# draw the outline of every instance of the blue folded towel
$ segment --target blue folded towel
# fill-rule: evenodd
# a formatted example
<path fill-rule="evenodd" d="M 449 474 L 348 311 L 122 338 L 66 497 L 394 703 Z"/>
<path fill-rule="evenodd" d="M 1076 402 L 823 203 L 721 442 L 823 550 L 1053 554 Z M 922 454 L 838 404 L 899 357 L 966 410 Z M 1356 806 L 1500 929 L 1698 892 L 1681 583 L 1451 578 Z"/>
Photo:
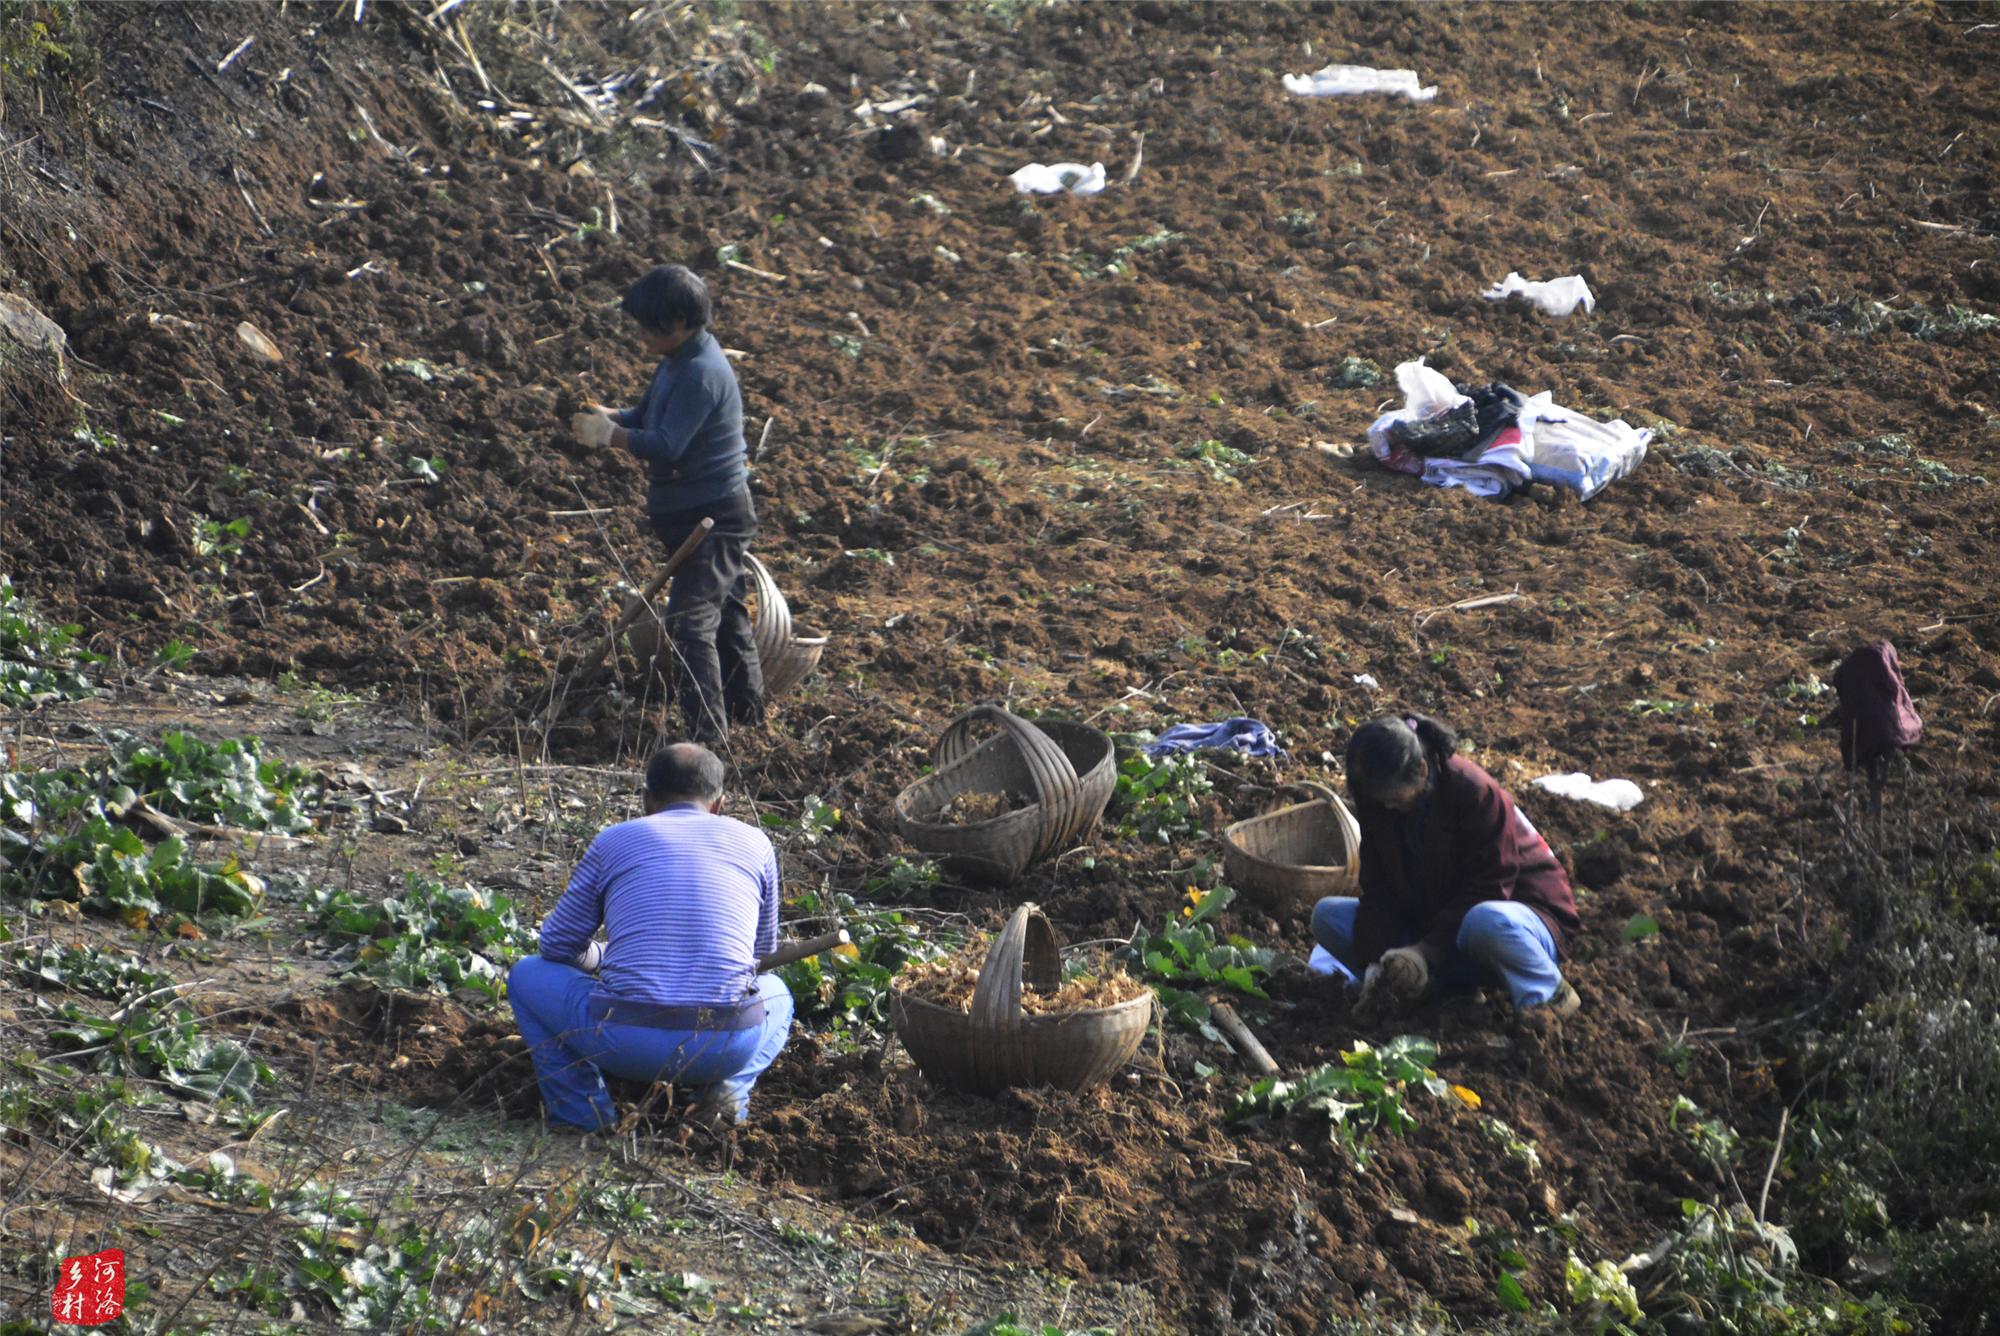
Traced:
<path fill-rule="evenodd" d="M 1150 758 L 1182 754 L 1193 750 L 1211 748 L 1231 749 L 1252 756 L 1274 756 L 1283 754 L 1274 733 L 1262 722 L 1246 718 L 1235 718 L 1212 724 L 1177 724 L 1169 728 L 1154 741 L 1143 748 L 1143 753 Z"/>

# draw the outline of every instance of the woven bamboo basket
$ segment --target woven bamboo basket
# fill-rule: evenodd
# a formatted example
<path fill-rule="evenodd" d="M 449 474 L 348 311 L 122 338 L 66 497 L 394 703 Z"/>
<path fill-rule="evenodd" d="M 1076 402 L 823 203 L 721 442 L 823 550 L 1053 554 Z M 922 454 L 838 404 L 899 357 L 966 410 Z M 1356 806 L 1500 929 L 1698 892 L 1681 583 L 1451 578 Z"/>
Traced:
<path fill-rule="evenodd" d="M 1130 1059 L 1144 1036 L 1155 1003 L 1150 993 L 1111 1007 L 1041 1015 L 1024 1015 L 1019 1004 L 1023 987 L 1052 992 L 1062 985 L 1060 947 L 1052 927 L 1034 904 L 1020 905 L 992 945 L 982 966 L 969 1013 L 954 1010 L 899 990 L 891 990 L 891 1016 L 895 1033 L 924 1075 L 939 1086 L 989 1096 L 1011 1087 L 1047 1086 L 1080 1091 L 1105 1080 Z"/>
<path fill-rule="evenodd" d="M 1355 818 L 1336 793 L 1323 785 L 1309 782 L 1299 786 L 1322 796 L 1234 823 L 1223 831 L 1225 874 L 1229 883 L 1252 901 L 1273 912 L 1309 912 L 1318 899 L 1331 895 L 1354 894 L 1358 886 L 1360 833 Z"/>
<path fill-rule="evenodd" d="M 802 684 L 816 668 L 827 645 L 827 636 L 794 624 L 787 601 L 766 567 L 753 555 L 747 556 L 748 568 L 756 600 L 751 631 L 759 653 L 767 699 L 785 695 Z"/>
<path fill-rule="evenodd" d="M 934 772 L 905 789 L 895 800 L 893 812 L 899 833 L 912 846 L 943 863 L 952 874 L 999 885 L 1012 883 L 1031 863 L 1075 845 L 1101 817 L 1116 785 L 1115 748 L 1107 735 L 1087 725 L 1062 721 L 1030 723 L 995 705 L 979 705 L 961 714 L 946 727 L 933 751 Z M 936 817 L 954 798 L 975 794 L 1003 794 L 1032 800 L 984 821 L 951 824 Z M 1000 734 L 978 742 L 973 727 L 982 722 L 998 723 Z"/>
<path fill-rule="evenodd" d="M 745 554 L 752 598 L 752 637 L 757 647 L 767 701 L 785 695 L 802 684 L 815 670 L 826 648 L 827 636 L 794 624 L 787 600 L 766 567 L 753 555 Z M 634 653 L 641 664 L 654 663 L 666 674 L 674 656 L 660 620 L 654 616 L 637 621 L 627 634 Z"/>

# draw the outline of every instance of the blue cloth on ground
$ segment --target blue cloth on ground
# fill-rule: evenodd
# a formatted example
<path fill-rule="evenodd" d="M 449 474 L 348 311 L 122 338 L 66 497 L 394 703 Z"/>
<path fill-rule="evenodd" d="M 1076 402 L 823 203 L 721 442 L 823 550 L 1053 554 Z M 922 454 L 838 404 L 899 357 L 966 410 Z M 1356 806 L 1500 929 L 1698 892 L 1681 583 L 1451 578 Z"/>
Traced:
<path fill-rule="evenodd" d="M 1262 722 L 1247 718 L 1235 718 L 1212 724 L 1177 724 L 1170 727 L 1154 741 L 1143 748 L 1143 753 L 1150 758 L 1182 754 L 1193 750 L 1210 748 L 1231 749 L 1248 755 L 1268 757 L 1283 754 L 1274 733 Z"/>

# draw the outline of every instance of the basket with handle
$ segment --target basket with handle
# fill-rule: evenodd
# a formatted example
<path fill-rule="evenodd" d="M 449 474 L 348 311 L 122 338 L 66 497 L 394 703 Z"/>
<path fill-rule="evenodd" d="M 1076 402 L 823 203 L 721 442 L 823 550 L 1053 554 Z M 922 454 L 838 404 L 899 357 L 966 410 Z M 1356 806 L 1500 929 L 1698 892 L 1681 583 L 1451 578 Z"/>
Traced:
<path fill-rule="evenodd" d="M 755 555 L 747 555 L 748 572 L 757 601 L 752 620 L 752 635 L 758 649 L 767 699 L 783 695 L 802 684 L 818 665 L 829 638 L 793 623 L 787 600 L 764 564 Z"/>
<path fill-rule="evenodd" d="M 1320 795 L 1311 801 L 1290 805 L 1231 824 L 1223 832 L 1225 875 L 1229 883 L 1249 899 L 1272 912 L 1310 912 L 1317 900 L 1328 895 L 1355 894 L 1358 886 L 1360 834 L 1357 821 L 1335 791 L 1310 780 L 1297 786 Z"/>
<path fill-rule="evenodd" d="M 1047 1086 L 1080 1091 L 1105 1080 L 1133 1055 L 1144 1035 L 1155 1005 L 1151 992 L 1109 1007 L 1037 1015 L 1025 1014 L 1020 1006 L 1023 987 L 1051 993 L 1062 985 L 1060 946 L 1053 928 L 1034 904 L 1022 904 L 993 942 L 982 966 L 969 1011 L 954 1010 L 896 988 L 890 995 L 893 1030 L 923 1074 L 939 1086 L 987 1096 L 1015 1086 Z"/>
<path fill-rule="evenodd" d="M 752 637 L 758 651 L 766 699 L 773 699 L 796 689 L 814 672 L 826 648 L 828 637 L 794 623 L 787 600 L 764 564 L 754 554 L 746 554 L 746 570 L 754 603 L 752 610 Z M 663 673 L 673 658 L 670 645 L 659 617 L 643 617 L 630 628 L 629 637 L 634 654 L 642 665 L 653 663 Z"/>
<path fill-rule="evenodd" d="M 892 810 L 900 835 L 918 850 L 941 861 L 953 874 L 1001 885 L 1014 881 L 1031 863 L 1074 845 L 1097 823 L 1116 785 L 1115 748 L 1107 734 L 1087 725 L 1063 721 L 1031 723 L 992 703 L 967 709 L 946 726 L 933 750 L 934 771 L 902 791 Z M 1003 795 L 1015 805 L 988 819 L 955 824 L 937 819 L 947 805 L 965 795 Z M 974 728 L 981 723 L 998 724 L 999 734 L 978 741 Z"/>

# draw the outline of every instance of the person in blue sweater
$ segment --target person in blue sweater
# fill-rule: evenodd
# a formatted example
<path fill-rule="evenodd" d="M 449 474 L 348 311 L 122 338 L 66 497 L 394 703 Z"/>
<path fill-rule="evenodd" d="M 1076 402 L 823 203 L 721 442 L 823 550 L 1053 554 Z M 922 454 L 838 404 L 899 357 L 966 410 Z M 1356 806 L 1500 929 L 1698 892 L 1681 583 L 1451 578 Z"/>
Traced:
<path fill-rule="evenodd" d="M 741 396 L 736 376 L 717 340 L 708 331 L 712 307 L 704 281 L 682 265 L 658 265 L 625 293 L 621 307 L 637 323 L 639 348 L 661 360 L 639 405 L 624 411 L 597 405 L 571 418 L 571 433 L 580 444 L 626 451 L 649 464 L 647 511 L 650 527 L 671 553 L 707 517 L 715 521 L 711 535 L 672 581 L 664 617 L 667 634 L 682 664 L 680 706 L 693 739 L 707 745 L 724 744 L 732 724 L 753 726 L 763 718 L 764 685 L 746 600 L 749 588 L 746 558 L 758 524 L 750 493 Z"/>
<path fill-rule="evenodd" d="M 719 814 L 725 771 L 718 756 L 697 744 L 675 743 L 653 757 L 646 771 L 644 817 L 611 826 L 594 838 L 561 899 L 540 927 L 538 954 L 517 961 L 508 977 L 508 1000 L 530 1053 L 549 1121 L 555 1126 L 588 1131 L 610 1128 L 616 1116 L 602 1074 L 642 1081 L 682 1082 L 705 1088 L 693 1116 L 711 1126 L 747 1117 L 751 1087 L 784 1048 L 794 1011 L 793 999 L 777 973 L 758 973 L 757 960 L 777 948 L 780 874 L 773 844 L 759 828 Z M 593 940 L 601 924 L 609 945 Z"/>

